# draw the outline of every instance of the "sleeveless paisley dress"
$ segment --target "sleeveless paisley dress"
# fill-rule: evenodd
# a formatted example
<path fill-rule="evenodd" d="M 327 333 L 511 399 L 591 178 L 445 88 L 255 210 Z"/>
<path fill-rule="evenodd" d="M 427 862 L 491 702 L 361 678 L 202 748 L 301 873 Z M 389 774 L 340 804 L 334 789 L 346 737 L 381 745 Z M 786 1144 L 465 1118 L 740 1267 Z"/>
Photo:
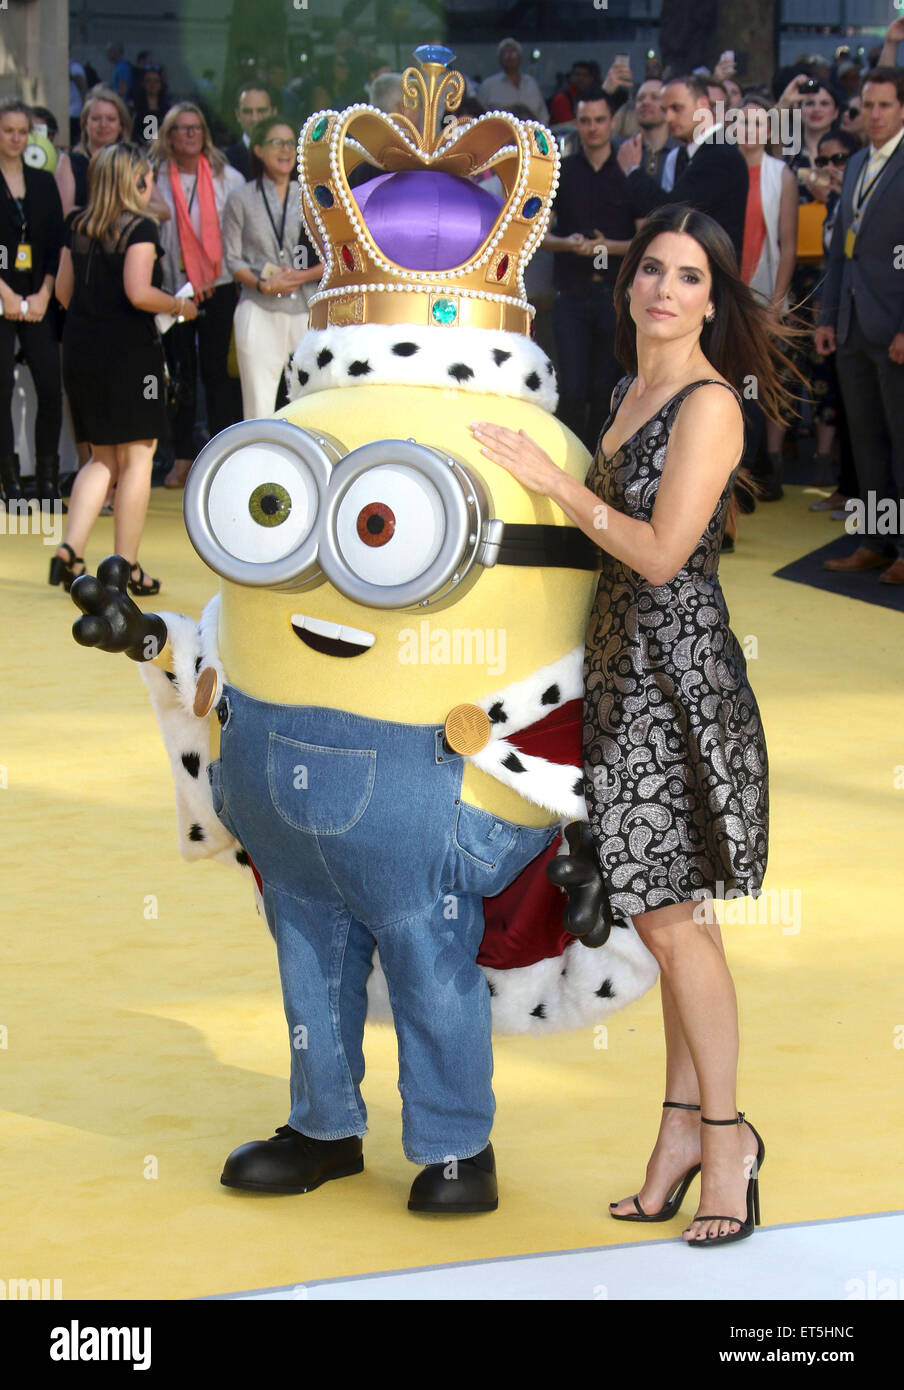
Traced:
<path fill-rule="evenodd" d="M 718 563 L 735 468 L 692 555 L 670 583 L 656 586 L 603 550 L 601 576 L 587 631 L 584 670 L 583 765 L 589 824 L 607 893 L 610 918 L 626 918 L 670 904 L 706 897 L 758 896 L 766 866 L 768 843 L 768 758 L 758 707 L 747 678 L 745 656 L 729 625 L 729 615 L 718 577 Z M 608 460 L 602 452 L 602 440 L 633 378 L 620 380 L 585 484 L 606 504 L 636 519 L 651 520 L 672 425 L 684 398 L 704 380 L 684 386 Z"/>

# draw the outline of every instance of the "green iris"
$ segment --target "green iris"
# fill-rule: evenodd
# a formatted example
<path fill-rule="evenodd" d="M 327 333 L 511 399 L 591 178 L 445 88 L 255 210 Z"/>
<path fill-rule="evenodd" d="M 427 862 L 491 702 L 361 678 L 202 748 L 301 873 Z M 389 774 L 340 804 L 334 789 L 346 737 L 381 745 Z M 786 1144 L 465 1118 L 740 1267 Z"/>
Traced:
<path fill-rule="evenodd" d="M 253 520 L 264 527 L 273 527 L 282 524 L 289 516 L 292 505 L 290 496 L 286 489 L 280 485 L 272 482 L 267 482 L 257 487 L 250 496 L 248 507 Z"/>

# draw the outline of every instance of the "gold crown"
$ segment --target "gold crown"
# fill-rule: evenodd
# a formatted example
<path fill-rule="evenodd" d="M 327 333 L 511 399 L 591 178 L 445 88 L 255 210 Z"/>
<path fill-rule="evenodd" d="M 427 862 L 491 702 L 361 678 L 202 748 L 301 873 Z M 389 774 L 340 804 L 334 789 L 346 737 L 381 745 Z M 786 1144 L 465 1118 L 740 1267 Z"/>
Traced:
<path fill-rule="evenodd" d="M 551 132 L 536 121 L 523 121 L 498 110 L 475 119 L 439 117 L 442 107 L 455 112 L 465 88 L 461 73 L 445 71 L 455 55 L 449 50 L 428 44 L 414 51 L 419 68 L 410 67 L 402 74 L 403 106 L 420 114 L 420 122 L 399 114 L 387 115 L 368 103 L 314 113 L 303 126 L 297 149 L 303 220 L 312 243 L 320 246 L 325 269 L 317 293 L 310 298 L 310 328 L 368 323 L 467 326 L 531 333 L 534 310 L 527 300 L 522 273 L 546 232 L 559 177 L 559 153 Z M 432 170 L 466 178 L 492 168 L 501 181 L 506 196 L 504 206 L 483 241 L 465 262 L 445 270 L 414 270 L 388 259 L 368 230 L 347 178 L 364 160 L 387 173 L 414 170 Z"/>

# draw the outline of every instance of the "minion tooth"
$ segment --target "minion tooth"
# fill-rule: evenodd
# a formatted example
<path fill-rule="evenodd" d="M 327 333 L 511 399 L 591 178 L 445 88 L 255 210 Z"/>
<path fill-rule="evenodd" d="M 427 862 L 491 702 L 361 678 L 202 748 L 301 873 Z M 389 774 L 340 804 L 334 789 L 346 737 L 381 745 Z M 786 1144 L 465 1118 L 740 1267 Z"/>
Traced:
<path fill-rule="evenodd" d="M 294 627 L 305 629 L 319 636 L 368 647 L 373 646 L 375 642 L 375 634 L 349 626 L 333 623 L 302 614 L 292 614 L 290 621 Z"/>

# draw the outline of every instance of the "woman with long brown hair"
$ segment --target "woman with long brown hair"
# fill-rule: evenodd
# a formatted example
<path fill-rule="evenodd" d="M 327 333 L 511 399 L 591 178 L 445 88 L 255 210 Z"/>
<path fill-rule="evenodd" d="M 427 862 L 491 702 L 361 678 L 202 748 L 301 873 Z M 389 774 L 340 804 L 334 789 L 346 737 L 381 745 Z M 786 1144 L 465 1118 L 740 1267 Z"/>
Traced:
<path fill-rule="evenodd" d="M 702 1167 L 699 1211 L 683 1234 L 690 1245 L 711 1247 L 750 1236 L 759 1219 L 758 1176 L 766 1148 L 736 1107 L 738 1006 L 711 900 L 760 893 L 768 846 L 768 763 L 764 736 L 743 653 L 732 631 L 718 576 L 720 545 L 744 448 L 744 418 L 738 388 L 754 389 L 768 416 L 779 416 L 785 404 L 778 371 L 788 361 L 775 342 L 781 328 L 740 277 L 732 242 L 713 218 L 684 204 L 655 210 L 633 238 L 615 281 L 616 355 L 629 372 L 617 385 L 585 486 L 572 479 L 525 434 L 488 424 L 472 426 L 484 452 L 532 490 L 548 497 L 601 548 L 601 577 L 586 636 L 583 778 L 590 825 L 583 849 L 597 874 L 605 922 L 627 917 L 660 966 L 666 1053 L 666 1100 L 656 1143 L 640 1193 L 609 1205 L 614 1219 L 661 1222 L 674 1216 L 690 1183 Z"/>

